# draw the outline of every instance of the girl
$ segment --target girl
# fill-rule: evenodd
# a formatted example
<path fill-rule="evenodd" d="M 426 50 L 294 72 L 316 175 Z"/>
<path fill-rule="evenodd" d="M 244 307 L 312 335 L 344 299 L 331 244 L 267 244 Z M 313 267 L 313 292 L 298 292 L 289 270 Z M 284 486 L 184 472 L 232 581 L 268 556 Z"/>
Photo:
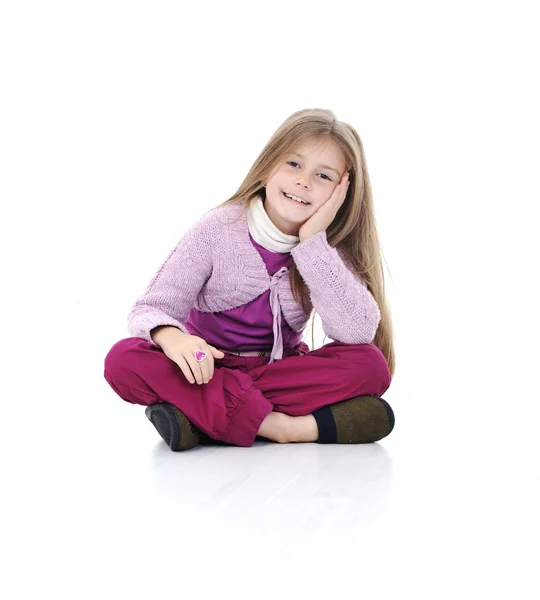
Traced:
<path fill-rule="evenodd" d="M 277 442 L 370 443 L 386 437 L 394 427 L 394 412 L 381 396 L 388 388 L 394 373 L 394 351 L 391 319 L 384 295 L 384 280 L 369 177 L 361 139 L 353 127 L 337 120 L 330 110 L 306 109 L 293 113 L 274 133 L 234 195 L 210 211 L 190 227 L 151 280 L 145 293 L 136 301 L 127 318 L 130 337 L 118 341 L 106 355 L 104 377 L 115 392 L 126 401 L 147 406 L 145 413 L 172 451 L 185 450 L 212 440 L 249 448 L 258 436 Z M 311 352 L 300 336 L 314 311 L 320 315 L 325 334 L 335 341 Z"/>

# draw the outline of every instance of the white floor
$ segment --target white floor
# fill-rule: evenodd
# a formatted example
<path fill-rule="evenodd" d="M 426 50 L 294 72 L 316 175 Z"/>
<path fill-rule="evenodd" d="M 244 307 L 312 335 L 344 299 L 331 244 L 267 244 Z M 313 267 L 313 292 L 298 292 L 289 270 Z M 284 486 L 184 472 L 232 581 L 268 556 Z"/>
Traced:
<path fill-rule="evenodd" d="M 400 374 L 385 396 L 396 411 L 396 427 L 391 435 L 380 443 L 354 446 L 258 443 L 249 448 L 203 446 L 184 453 L 171 453 L 144 415 L 144 408 L 123 402 L 100 377 L 107 339 L 98 346 L 87 345 L 84 353 L 40 352 L 33 378 L 19 379 L 27 392 L 9 400 L 4 453 L 6 484 L 3 537 L 9 567 L 4 584 L 12 579 L 18 594 L 3 597 L 29 598 L 49 589 L 58 598 L 151 598 L 166 594 L 194 594 L 205 599 L 228 593 L 240 598 L 321 597 L 340 592 L 357 597 L 475 598 L 491 597 L 539 598 L 540 588 L 536 574 L 539 556 L 538 396 L 512 391 L 508 373 L 497 385 L 493 377 L 473 385 L 466 363 L 460 379 L 472 383 L 466 391 L 452 376 L 452 369 L 426 355 L 424 378 L 414 345 L 400 359 Z M 39 389 L 54 389 L 58 391 L 39 395 Z"/>

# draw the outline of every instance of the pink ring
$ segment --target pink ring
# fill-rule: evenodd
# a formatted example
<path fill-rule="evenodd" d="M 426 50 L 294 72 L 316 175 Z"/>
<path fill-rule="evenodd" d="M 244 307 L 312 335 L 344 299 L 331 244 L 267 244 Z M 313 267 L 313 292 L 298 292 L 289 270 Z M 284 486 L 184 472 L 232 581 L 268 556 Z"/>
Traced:
<path fill-rule="evenodd" d="M 197 350 L 195 353 L 195 357 L 198 362 L 199 362 L 207 358 L 207 356 L 205 352 L 200 350 Z"/>

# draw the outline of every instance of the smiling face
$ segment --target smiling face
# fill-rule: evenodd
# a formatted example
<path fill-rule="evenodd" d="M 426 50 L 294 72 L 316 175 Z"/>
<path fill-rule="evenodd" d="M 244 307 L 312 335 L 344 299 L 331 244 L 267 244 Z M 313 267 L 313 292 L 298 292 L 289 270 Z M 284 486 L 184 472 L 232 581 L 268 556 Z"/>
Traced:
<path fill-rule="evenodd" d="M 307 142 L 300 146 L 283 161 L 266 184 L 266 199 L 264 203 L 265 210 L 274 225 L 285 234 L 297 236 L 300 228 L 318 209 L 328 201 L 344 173 L 346 165 L 342 152 L 336 142 L 330 138 L 323 141 Z M 311 204 L 306 205 L 286 197 L 284 193 L 291 194 Z"/>

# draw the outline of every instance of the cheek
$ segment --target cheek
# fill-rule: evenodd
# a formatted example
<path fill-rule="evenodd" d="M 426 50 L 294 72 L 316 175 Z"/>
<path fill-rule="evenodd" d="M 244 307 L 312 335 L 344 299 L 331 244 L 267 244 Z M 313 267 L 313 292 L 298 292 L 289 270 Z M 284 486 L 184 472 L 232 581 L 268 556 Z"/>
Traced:
<path fill-rule="evenodd" d="M 280 176 L 275 176 L 270 180 L 269 181 L 267 187 L 269 186 L 270 187 L 277 190 L 283 187 L 282 182 L 279 177 Z"/>

